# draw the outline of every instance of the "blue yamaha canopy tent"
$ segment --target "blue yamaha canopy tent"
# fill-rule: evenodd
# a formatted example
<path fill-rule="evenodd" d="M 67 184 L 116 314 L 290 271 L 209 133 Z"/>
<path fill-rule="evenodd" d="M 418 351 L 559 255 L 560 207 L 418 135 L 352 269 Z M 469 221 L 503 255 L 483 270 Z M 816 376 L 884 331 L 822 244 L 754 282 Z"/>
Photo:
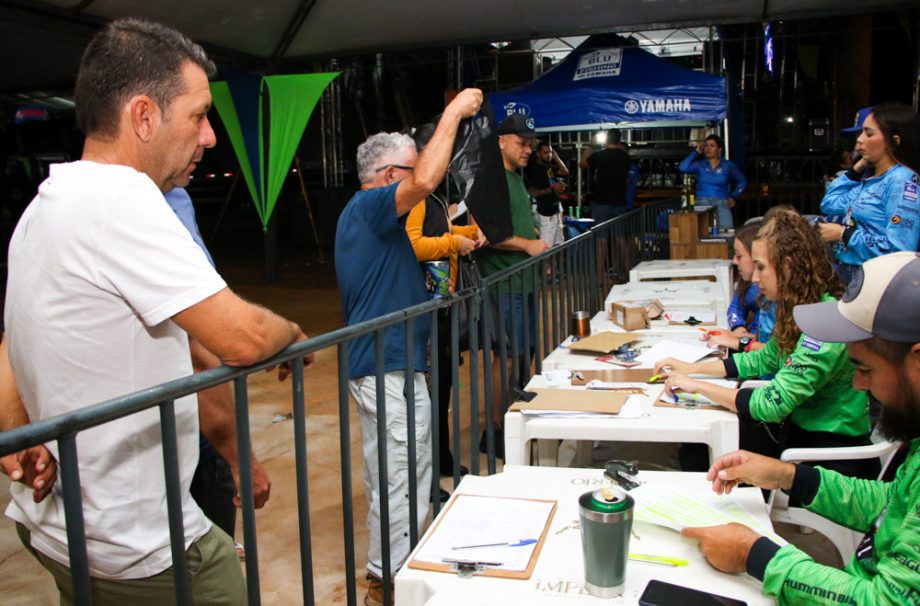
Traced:
<path fill-rule="evenodd" d="M 490 96 L 496 115 L 500 116 L 517 112 L 533 117 L 538 131 L 586 130 L 628 125 L 632 127 L 686 125 L 690 122 L 703 123 L 725 119 L 727 107 L 725 80 L 721 77 L 684 68 L 657 57 L 637 46 L 579 49 L 541 77 L 526 86 Z"/>

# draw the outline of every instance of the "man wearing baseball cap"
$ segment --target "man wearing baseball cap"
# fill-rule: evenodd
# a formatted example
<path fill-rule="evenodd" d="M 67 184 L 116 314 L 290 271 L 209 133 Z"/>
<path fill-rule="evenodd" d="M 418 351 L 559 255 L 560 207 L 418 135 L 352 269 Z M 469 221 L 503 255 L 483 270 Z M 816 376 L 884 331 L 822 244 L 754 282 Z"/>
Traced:
<path fill-rule="evenodd" d="M 496 129 L 509 195 L 513 232 L 512 237 L 483 249 L 477 255 L 478 264 L 484 276 L 492 275 L 548 250 L 548 244 L 539 238 L 531 209 L 530 196 L 520 171 L 527 165 L 537 135 L 533 118 L 515 113 L 506 117 Z M 516 349 L 521 377 L 527 376 L 522 370 L 529 366 L 536 342 L 536 317 L 534 303 L 534 282 L 532 272 L 526 271 L 514 278 L 502 281 L 498 293 L 493 295 L 493 305 L 497 308 L 492 317 L 493 327 L 498 327 L 500 312 L 506 334 L 507 377 L 513 377 L 512 365 Z M 500 370 L 501 361 L 497 341 L 493 346 L 493 419 L 496 426 L 500 426 L 508 402 L 502 402 L 502 393 L 510 393 L 509 385 L 502 386 Z M 497 453 L 503 458 L 503 441 L 501 432 L 494 436 Z M 529 352 L 525 352 L 525 317 L 527 321 Z M 487 435 L 483 433 L 480 450 L 485 451 Z"/>
<path fill-rule="evenodd" d="M 793 313 L 797 324 L 810 338 L 832 342 L 845 342 L 855 366 L 854 387 L 867 390 L 884 408 L 877 427 L 889 439 L 902 441 L 909 452 L 892 482 L 860 480 L 823 469 L 788 463 L 742 451 L 720 457 L 707 472 L 716 493 L 728 493 L 740 481 L 768 489 L 782 489 L 801 501 L 808 510 L 865 534 L 845 570 L 819 565 L 793 545 L 780 546 L 741 524 L 685 529 L 682 535 L 700 541 L 700 549 L 714 568 L 731 573 L 746 572 L 763 581 L 764 593 L 777 597 L 778 604 L 920 604 L 920 400 L 920 255 L 913 252 L 899 252 L 870 259 L 858 269 L 840 301 L 796 306 Z"/>

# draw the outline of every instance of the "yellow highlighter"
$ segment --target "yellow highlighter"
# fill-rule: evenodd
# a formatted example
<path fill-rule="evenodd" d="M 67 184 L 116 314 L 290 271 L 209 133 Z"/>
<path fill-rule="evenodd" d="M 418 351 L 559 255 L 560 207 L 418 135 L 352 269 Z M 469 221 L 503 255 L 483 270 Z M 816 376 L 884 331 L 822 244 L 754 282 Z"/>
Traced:
<path fill-rule="evenodd" d="M 627 557 L 631 560 L 649 563 L 665 565 L 674 567 L 685 566 L 689 564 L 688 560 L 675 557 L 660 555 L 649 554 L 629 553 Z"/>

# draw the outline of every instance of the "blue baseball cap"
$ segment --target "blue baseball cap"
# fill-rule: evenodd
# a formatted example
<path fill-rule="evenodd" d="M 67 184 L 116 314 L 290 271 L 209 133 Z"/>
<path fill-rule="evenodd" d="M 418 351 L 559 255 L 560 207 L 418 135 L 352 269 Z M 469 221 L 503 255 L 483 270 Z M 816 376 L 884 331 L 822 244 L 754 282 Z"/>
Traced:
<path fill-rule="evenodd" d="M 864 123 L 868 115 L 872 113 L 872 106 L 861 109 L 856 113 L 853 126 L 851 127 L 841 129 L 841 133 L 858 133 L 862 131 Z"/>

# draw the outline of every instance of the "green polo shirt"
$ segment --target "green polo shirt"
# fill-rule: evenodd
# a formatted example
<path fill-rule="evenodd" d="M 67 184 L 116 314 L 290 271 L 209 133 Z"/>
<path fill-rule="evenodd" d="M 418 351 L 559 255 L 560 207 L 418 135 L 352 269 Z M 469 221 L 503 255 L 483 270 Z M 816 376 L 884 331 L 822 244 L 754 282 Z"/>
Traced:
<path fill-rule="evenodd" d="M 509 194 L 513 231 L 513 235 L 529 240 L 537 239 L 537 235 L 531 210 L 531 201 L 522 176 L 506 170 L 505 173 Z M 483 275 L 488 276 L 520 263 L 530 257 L 527 253 L 520 251 L 510 251 L 498 250 L 490 247 L 482 250 L 477 257 L 478 263 Z M 511 280 L 511 292 L 532 292 L 534 288 L 532 269 L 528 269 L 523 272 L 523 281 L 518 277 Z M 508 281 L 503 281 L 502 286 L 502 292 L 508 292 Z"/>

